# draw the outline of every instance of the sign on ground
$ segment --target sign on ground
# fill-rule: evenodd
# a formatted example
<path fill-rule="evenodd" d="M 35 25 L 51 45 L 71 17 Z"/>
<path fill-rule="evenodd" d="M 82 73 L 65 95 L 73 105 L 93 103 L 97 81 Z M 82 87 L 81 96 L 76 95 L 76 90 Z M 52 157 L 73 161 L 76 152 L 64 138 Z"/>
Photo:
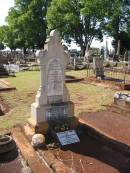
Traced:
<path fill-rule="evenodd" d="M 59 140 L 62 146 L 68 145 L 71 144 L 80 142 L 79 137 L 78 138 L 77 134 L 75 130 L 67 130 L 69 131 L 60 132 L 56 133 Z"/>

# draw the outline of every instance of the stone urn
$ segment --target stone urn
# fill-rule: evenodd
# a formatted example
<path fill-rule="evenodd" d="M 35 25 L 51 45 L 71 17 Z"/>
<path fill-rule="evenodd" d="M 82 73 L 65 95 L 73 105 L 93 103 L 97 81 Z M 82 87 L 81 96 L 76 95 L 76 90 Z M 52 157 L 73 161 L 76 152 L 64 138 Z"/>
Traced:
<path fill-rule="evenodd" d="M 16 149 L 16 145 L 14 141 L 11 136 L 7 135 L 0 135 L 0 154 L 2 154 L 8 152 L 12 150 L 15 150 Z"/>

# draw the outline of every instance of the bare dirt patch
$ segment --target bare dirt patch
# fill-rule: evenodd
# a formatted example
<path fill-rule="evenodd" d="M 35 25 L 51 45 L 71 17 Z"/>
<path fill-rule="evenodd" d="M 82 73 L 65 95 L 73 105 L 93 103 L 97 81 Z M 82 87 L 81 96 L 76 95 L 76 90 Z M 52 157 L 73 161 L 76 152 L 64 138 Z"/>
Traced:
<path fill-rule="evenodd" d="M 119 113 L 113 112 L 109 110 L 106 111 L 102 111 L 90 113 L 84 112 L 85 113 L 81 113 L 80 118 L 85 122 L 94 128 L 98 129 L 104 133 L 105 133 L 111 136 L 121 142 L 126 144 L 126 145 L 130 146 L 130 118 L 125 115 L 125 112 L 124 115 Z"/>
<path fill-rule="evenodd" d="M 130 164 L 128 162 L 129 158 L 123 155 L 118 152 L 116 152 L 110 148 L 106 146 L 94 139 L 86 135 L 81 135 L 80 138 L 81 142 L 76 144 L 70 145 L 63 148 L 60 148 L 52 150 L 53 154 L 55 155 L 57 159 L 61 161 L 76 172 L 81 173 L 88 173 L 86 172 L 93 173 L 129 173 L 130 168 Z"/>
<path fill-rule="evenodd" d="M 116 151 L 104 143 L 94 138 L 89 136 L 85 130 L 81 128 L 81 130 L 79 127 L 78 131 L 77 131 L 81 141 L 78 143 L 70 145 L 63 147 L 58 146 L 58 145 L 47 150 L 47 148 L 45 148 L 41 149 L 37 152 L 44 153 L 39 156 L 43 157 L 49 165 L 51 167 L 55 167 L 55 169 L 57 173 L 62 173 L 58 170 L 63 170 L 64 165 L 72 171 L 69 172 L 85 173 L 89 172 L 90 173 L 129 173 L 130 167 L 130 160 L 128 156 L 124 155 L 119 152 Z M 29 140 L 30 142 L 30 130 L 26 130 L 29 132 L 28 135 L 26 132 L 26 136 Z M 22 140 L 20 145 L 22 146 L 23 140 Z"/>
<path fill-rule="evenodd" d="M 12 86 L 10 83 L 5 80 L 2 80 L 1 78 L 0 83 L 0 91 L 7 91 L 16 90 L 16 87 Z"/>
<path fill-rule="evenodd" d="M 92 76 L 93 77 L 89 77 L 85 78 L 85 80 L 80 82 L 85 83 L 89 83 L 94 85 L 99 86 L 106 88 L 108 88 L 116 90 L 120 90 L 124 89 L 124 84 L 119 81 L 118 83 L 118 81 L 114 79 L 104 80 L 98 80 L 96 77 Z"/>

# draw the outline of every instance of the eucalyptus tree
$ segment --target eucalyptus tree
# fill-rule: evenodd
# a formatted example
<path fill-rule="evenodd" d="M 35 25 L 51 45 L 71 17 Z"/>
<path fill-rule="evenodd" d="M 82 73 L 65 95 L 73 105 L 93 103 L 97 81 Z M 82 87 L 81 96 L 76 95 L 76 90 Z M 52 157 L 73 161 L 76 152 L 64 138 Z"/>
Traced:
<path fill-rule="evenodd" d="M 124 43 L 124 39 L 126 39 L 126 43 L 129 39 L 127 35 L 128 31 L 128 23 L 130 20 L 130 1 L 128 0 L 109 0 L 108 6 L 107 15 L 106 25 L 104 25 L 104 28 L 108 35 L 113 37 L 114 39 L 115 45 L 115 53 L 117 52 L 118 40 L 123 40 L 122 44 L 126 44 Z M 126 47 L 128 47 L 127 45 Z"/>
<path fill-rule="evenodd" d="M 105 19 L 104 17 L 105 15 L 105 11 L 102 7 L 102 1 L 100 0 L 90 1 L 92 0 L 52 0 L 52 1 L 47 13 L 47 18 L 48 26 L 49 30 L 57 28 L 61 34 L 62 38 L 67 42 L 71 43 L 71 41 L 75 41 L 81 48 L 82 52 L 82 55 L 84 55 L 86 48 L 89 48 L 91 44 L 93 39 L 96 38 L 100 40 L 102 40 L 103 35 L 102 24 Z M 102 10 L 99 9 L 102 8 Z"/>
<path fill-rule="evenodd" d="M 14 39 L 17 44 L 17 45 L 20 49 L 21 47 L 25 50 L 23 51 L 26 52 L 26 48 L 30 48 L 34 50 L 35 48 L 39 48 L 43 47 L 46 39 L 46 27 L 47 29 L 46 16 L 47 10 L 50 0 L 15 0 L 15 6 L 12 8 L 10 10 L 8 14 L 7 19 L 8 25 L 10 29 L 14 34 Z"/>

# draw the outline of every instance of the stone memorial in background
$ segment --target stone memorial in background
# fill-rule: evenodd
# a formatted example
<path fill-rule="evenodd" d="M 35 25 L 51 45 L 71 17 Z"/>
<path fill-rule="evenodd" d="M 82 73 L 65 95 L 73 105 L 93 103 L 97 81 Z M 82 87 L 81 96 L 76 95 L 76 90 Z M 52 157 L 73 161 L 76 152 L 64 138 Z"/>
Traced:
<path fill-rule="evenodd" d="M 130 72 L 130 51 L 128 51 L 128 69 Z"/>
<path fill-rule="evenodd" d="M 69 60 L 69 56 L 65 53 L 61 43 L 61 40 L 57 31 L 53 30 L 50 34 L 50 37 L 47 39 L 46 44 L 44 50 L 40 50 L 37 54 L 38 59 L 39 59 L 41 75 L 41 82 L 40 87 L 37 93 L 35 101 L 31 106 L 31 118 L 29 119 L 29 123 L 35 128 L 35 132 L 38 133 L 46 133 L 49 127 L 51 126 L 51 129 L 54 124 L 55 124 L 55 128 L 59 129 L 59 124 L 61 123 L 63 128 L 65 127 L 66 123 L 71 122 L 71 125 L 73 125 L 75 120 L 74 116 L 74 106 L 72 102 L 70 100 L 69 94 L 65 84 L 65 72 L 67 64 Z"/>
<path fill-rule="evenodd" d="M 96 77 L 99 77 L 104 78 L 104 70 L 103 63 L 103 59 L 101 58 L 94 57 L 93 60 L 93 67 Z"/>

